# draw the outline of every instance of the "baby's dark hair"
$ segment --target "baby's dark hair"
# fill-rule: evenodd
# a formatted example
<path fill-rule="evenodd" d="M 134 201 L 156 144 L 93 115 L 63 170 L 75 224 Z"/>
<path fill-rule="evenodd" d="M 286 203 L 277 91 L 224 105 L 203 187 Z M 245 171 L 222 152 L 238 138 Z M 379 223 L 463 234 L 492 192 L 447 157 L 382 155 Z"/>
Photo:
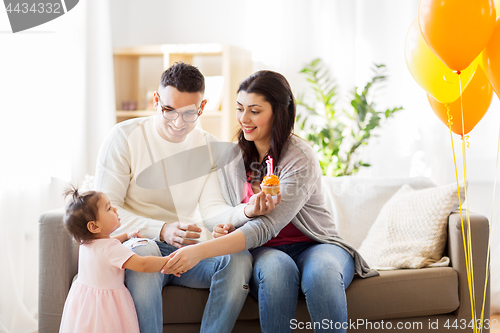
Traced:
<path fill-rule="evenodd" d="M 66 210 L 63 222 L 65 228 L 68 232 L 79 245 L 87 243 L 94 239 L 94 234 L 89 231 L 87 227 L 88 221 L 97 221 L 98 211 L 97 203 L 102 196 L 102 192 L 88 191 L 82 194 L 79 193 L 77 188 L 72 187 L 64 192 L 64 197 L 72 196 L 66 206 Z"/>

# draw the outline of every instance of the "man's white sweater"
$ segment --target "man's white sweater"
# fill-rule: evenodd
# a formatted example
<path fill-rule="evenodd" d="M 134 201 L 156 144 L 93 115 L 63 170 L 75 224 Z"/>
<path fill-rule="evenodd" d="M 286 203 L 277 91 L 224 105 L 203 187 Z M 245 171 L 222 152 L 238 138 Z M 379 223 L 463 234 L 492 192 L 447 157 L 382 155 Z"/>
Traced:
<path fill-rule="evenodd" d="M 96 168 L 95 189 L 102 192 L 108 196 L 112 205 L 117 208 L 121 221 L 121 227 L 115 233 L 128 232 L 138 230 L 146 237 L 160 239 L 160 231 L 165 223 L 182 222 L 195 223 L 203 230 L 200 240 L 211 239 L 210 231 L 216 223 L 230 223 L 239 224 L 247 220 L 243 212 L 244 205 L 233 207 L 227 205 L 221 194 L 220 185 L 216 170 L 217 166 L 211 161 L 210 144 L 219 140 L 197 127 L 180 143 L 172 143 L 162 138 L 157 131 L 155 125 L 155 116 L 151 117 L 132 119 L 115 125 L 102 144 L 99 153 Z"/>

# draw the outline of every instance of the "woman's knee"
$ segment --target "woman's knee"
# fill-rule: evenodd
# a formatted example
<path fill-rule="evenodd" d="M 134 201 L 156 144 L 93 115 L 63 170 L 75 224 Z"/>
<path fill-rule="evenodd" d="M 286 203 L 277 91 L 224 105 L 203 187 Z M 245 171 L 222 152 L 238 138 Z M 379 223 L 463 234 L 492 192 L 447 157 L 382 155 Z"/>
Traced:
<path fill-rule="evenodd" d="M 287 254 L 278 250 L 268 251 L 261 253 L 257 256 L 254 257 L 254 262 L 253 279 L 260 284 L 265 283 L 273 287 L 279 288 L 281 286 L 286 287 L 299 286 L 300 275 L 297 266 L 292 258 Z"/>
<path fill-rule="evenodd" d="M 344 293 L 346 288 L 344 282 L 344 278 L 342 272 L 338 270 L 322 269 L 319 266 L 315 269 L 309 269 L 302 273 L 301 288 L 306 296 L 309 291 L 314 290 L 320 293 Z"/>
<path fill-rule="evenodd" d="M 345 274 L 350 275 L 349 271 L 345 272 L 342 265 L 337 262 L 325 262 L 324 265 L 306 265 L 301 273 L 302 273 L 301 285 L 301 289 L 305 295 L 344 295 L 345 291 L 352 279 L 352 276 L 346 276 Z"/>
<path fill-rule="evenodd" d="M 352 280 L 354 273 L 354 261 L 351 255 L 343 249 L 335 245 L 329 244 L 319 244 L 306 250 L 299 258 L 298 263 L 304 280 L 309 280 L 318 281 L 318 284 L 327 283 L 326 281 L 334 282 L 339 285 L 347 287 Z"/>

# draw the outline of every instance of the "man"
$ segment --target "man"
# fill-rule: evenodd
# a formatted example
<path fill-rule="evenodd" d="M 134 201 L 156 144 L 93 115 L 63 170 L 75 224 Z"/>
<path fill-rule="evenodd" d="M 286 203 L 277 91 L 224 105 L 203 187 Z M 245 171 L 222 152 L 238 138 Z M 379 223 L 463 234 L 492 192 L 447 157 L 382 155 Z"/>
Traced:
<path fill-rule="evenodd" d="M 247 205 L 241 205 L 233 208 L 227 205 L 222 197 L 215 164 L 212 160 L 211 148 L 217 139 L 195 126 L 197 120 L 202 114 L 207 101 L 203 99 L 204 89 L 204 77 L 197 68 L 184 63 L 176 63 L 163 73 L 158 91 L 154 95 L 154 105 L 157 111 L 157 116 L 134 119 L 117 124 L 104 141 L 100 149 L 96 170 L 96 190 L 104 192 L 118 211 L 122 225 L 116 232 L 140 231 L 146 237 L 156 241 L 135 242 L 130 246 L 137 254 L 165 256 L 181 247 L 196 243 L 200 239 L 207 238 L 208 231 L 202 219 L 214 221 L 214 215 L 218 223 L 247 220 L 251 217 L 268 213 L 274 208 L 274 203 L 261 192 Z M 125 283 L 132 295 L 137 311 L 141 332 L 163 332 L 162 298 L 161 292 L 164 285 L 177 285 L 198 288 L 210 288 L 210 295 L 205 308 L 201 326 L 201 332 L 230 332 L 246 299 L 252 267 L 251 257 L 247 250 L 233 255 L 218 257 L 204 260 L 187 272 L 177 276 L 158 273 L 144 274 L 126 270 Z M 213 228 L 214 222 L 209 227 Z"/>

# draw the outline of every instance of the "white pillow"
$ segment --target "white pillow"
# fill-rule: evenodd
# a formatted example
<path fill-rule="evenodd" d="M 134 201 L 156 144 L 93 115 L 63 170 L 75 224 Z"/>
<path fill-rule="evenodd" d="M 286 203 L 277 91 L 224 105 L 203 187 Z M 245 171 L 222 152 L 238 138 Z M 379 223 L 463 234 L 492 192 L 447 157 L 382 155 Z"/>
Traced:
<path fill-rule="evenodd" d="M 422 177 L 380 178 L 366 178 L 353 176 L 335 177 L 329 177 L 323 176 L 322 181 L 324 190 L 326 206 L 331 212 L 338 231 L 340 236 L 356 249 L 358 249 L 381 210 L 383 206 L 404 184 L 408 184 L 415 189 L 422 189 L 436 186 L 429 178 Z"/>
<path fill-rule="evenodd" d="M 370 229 L 366 238 L 362 243 L 359 249 L 360 253 L 372 268 L 420 268 L 429 266 L 440 261 L 446 244 L 447 236 L 447 223 L 449 214 L 458 207 L 458 199 L 456 183 L 448 185 L 421 190 L 415 190 L 408 185 L 404 185 L 382 208 L 376 220 Z M 463 186 L 460 186 L 461 197 L 463 201 Z"/>

